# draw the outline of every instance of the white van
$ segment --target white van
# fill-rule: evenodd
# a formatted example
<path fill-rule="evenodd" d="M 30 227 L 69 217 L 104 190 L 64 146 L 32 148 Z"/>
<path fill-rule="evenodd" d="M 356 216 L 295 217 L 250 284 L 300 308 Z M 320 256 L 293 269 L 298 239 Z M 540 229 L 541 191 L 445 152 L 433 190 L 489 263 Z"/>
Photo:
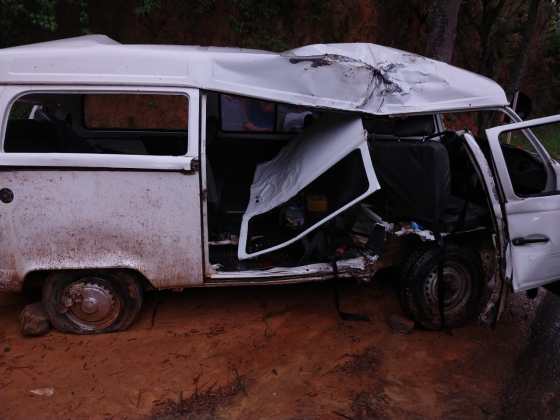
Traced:
<path fill-rule="evenodd" d="M 560 277 L 560 217 L 559 164 L 542 144 L 551 144 L 560 116 L 522 122 L 509 106 L 503 90 L 494 82 L 476 74 L 412 54 L 372 44 L 313 45 L 282 53 L 222 48 L 120 44 L 104 36 L 94 35 L 0 50 L 0 291 L 21 291 L 40 286 L 51 322 L 58 330 L 83 334 L 122 330 L 131 325 L 140 310 L 144 289 L 286 284 L 340 278 L 371 279 L 380 268 L 400 267 L 402 304 L 407 313 L 425 328 L 456 327 L 475 317 L 494 323 L 503 307 L 508 290 L 523 291 L 554 282 Z M 444 117 L 460 111 L 492 111 L 511 123 L 476 134 L 446 130 Z M 541 144 L 537 138 L 540 129 L 548 139 Z"/>

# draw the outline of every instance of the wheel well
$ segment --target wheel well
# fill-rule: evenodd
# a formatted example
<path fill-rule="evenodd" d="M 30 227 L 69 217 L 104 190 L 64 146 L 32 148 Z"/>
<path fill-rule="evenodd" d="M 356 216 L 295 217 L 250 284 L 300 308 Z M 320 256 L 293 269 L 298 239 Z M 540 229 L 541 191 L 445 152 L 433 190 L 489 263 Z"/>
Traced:
<path fill-rule="evenodd" d="M 491 232 L 479 231 L 465 232 L 460 234 L 456 234 L 447 239 L 448 243 L 469 248 L 476 252 L 480 257 L 483 263 L 483 268 L 485 272 L 485 277 L 490 278 L 489 273 L 492 263 L 484 260 L 491 259 L 496 252 L 495 246 L 492 240 Z M 399 265 L 402 267 L 405 261 L 407 261 L 413 252 L 420 247 L 425 247 L 431 244 L 435 245 L 437 242 L 425 242 L 412 234 L 404 239 L 400 245 L 401 248 L 402 258 Z"/>
<path fill-rule="evenodd" d="M 135 276 L 138 280 L 143 290 L 153 290 L 154 288 L 150 282 L 141 272 L 132 269 L 114 268 L 103 268 L 99 269 L 74 269 L 52 270 L 37 270 L 27 273 L 24 278 L 22 290 L 25 295 L 32 296 L 40 296 L 43 283 L 47 276 L 55 272 L 74 272 L 78 271 L 87 272 L 96 271 L 98 272 L 109 271 L 113 272 L 118 271 L 124 271 Z"/>

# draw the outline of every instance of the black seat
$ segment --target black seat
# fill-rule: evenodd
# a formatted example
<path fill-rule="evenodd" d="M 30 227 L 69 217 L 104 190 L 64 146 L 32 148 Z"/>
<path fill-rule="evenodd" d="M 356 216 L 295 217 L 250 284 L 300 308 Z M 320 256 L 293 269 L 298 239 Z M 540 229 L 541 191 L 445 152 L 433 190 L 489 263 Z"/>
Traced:
<path fill-rule="evenodd" d="M 434 230 L 438 229 L 448 231 L 463 230 L 486 225 L 488 212 L 484 205 L 484 194 L 476 173 L 462 145 L 461 138 L 447 138 L 444 142 L 434 141 L 398 141 L 394 140 L 376 141 L 372 144 L 372 160 L 383 191 L 391 221 L 416 221 L 426 228 Z"/>
<path fill-rule="evenodd" d="M 385 191 L 391 215 L 394 221 L 415 221 L 430 229 L 437 229 L 448 204 L 450 195 L 450 182 L 451 176 L 449 158 L 446 148 L 440 142 L 434 141 L 419 142 L 399 141 L 378 141 L 372 144 L 372 158 L 375 170 L 380 182 L 381 186 Z"/>
<path fill-rule="evenodd" d="M 57 131 L 55 126 L 48 122 L 27 119 L 23 120 L 10 120 L 7 125 L 4 147 L 5 152 L 24 153 L 47 153 L 58 152 L 58 144 Z"/>

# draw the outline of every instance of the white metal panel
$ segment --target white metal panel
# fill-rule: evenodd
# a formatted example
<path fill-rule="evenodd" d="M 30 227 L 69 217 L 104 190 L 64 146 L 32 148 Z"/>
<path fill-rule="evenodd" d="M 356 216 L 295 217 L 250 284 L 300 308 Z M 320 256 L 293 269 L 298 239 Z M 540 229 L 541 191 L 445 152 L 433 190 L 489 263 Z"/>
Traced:
<path fill-rule="evenodd" d="M 361 118 L 345 116 L 338 117 L 330 115 L 323 120 L 316 121 L 314 125 L 284 147 L 274 159 L 257 166 L 250 192 L 249 203 L 242 220 L 238 250 L 238 259 L 250 258 L 280 249 L 296 241 L 380 188 L 372 164 L 367 143 L 367 133 L 363 127 Z M 266 213 L 287 201 L 354 150 L 360 150 L 369 185 L 365 192 L 286 242 L 251 254 L 246 253 L 248 227 L 250 219 L 257 215 Z"/>
<path fill-rule="evenodd" d="M 172 171 L 191 171 L 193 168 L 193 162 L 194 158 L 190 156 L 159 156 L 137 155 L 114 155 L 92 154 L 66 153 L 0 153 L 0 167 L 61 167 L 84 168 L 109 168 L 159 170 Z"/>
<path fill-rule="evenodd" d="M 201 284 L 203 280 L 202 267 L 201 224 L 198 175 L 175 172 L 88 170 L 0 170 L 0 188 L 10 188 L 14 194 L 13 202 L 0 204 L 0 289 L 19 290 L 21 281 L 28 272 L 39 270 L 118 267 L 139 270 L 155 287 L 162 288 Z"/>
<path fill-rule="evenodd" d="M 511 250 L 513 277 L 513 285 L 515 292 L 540 286 L 556 280 L 560 280 L 560 223 L 560 195 L 537 197 L 506 202 L 506 209 L 510 239 L 526 237 L 530 235 L 541 235 L 548 238 L 550 242 L 542 243 L 537 243 L 518 246 L 511 244 Z"/>
<path fill-rule="evenodd" d="M 0 153 L 0 188 L 10 188 L 14 194 L 13 202 L 0 204 L 0 289 L 19 290 L 25 275 L 31 271 L 86 268 L 129 268 L 139 271 L 156 287 L 161 288 L 200 285 L 203 281 L 203 266 L 199 175 L 190 164 L 198 157 L 199 102 L 197 89 L 187 89 L 102 87 L 10 86 L 0 90 L 0 108 L 3 112 L 1 130 L 3 139 L 10 105 L 18 96 L 26 92 L 147 92 L 177 93 L 189 95 L 189 142 L 187 156 L 147 156 L 125 155 Z"/>
<path fill-rule="evenodd" d="M 306 106 L 355 111 L 378 115 L 414 113 L 508 105 L 508 101 L 502 88 L 494 82 L 484 77 L 450 65 L 406 52 L 373 44 L 360 43 L 348 44 L 324 44 L 312 45 L 281 53 L 230 48 L 216 48 L 163 45 L 122 45 L 102 36 L 97 35 L 0 50 L 0 84 L 113 84 L 117 85 L 186 86 Z"/>
<path fill-rule="evenodd" d="M 492 128 L 486 131 L 500 180 L 506 199 L 505 206 L 510 243 L 510 254 L 506 261 L 508 265 L 507 269 L 512 272 L 514 291 L 521 291 L 537 287 L 560 279 L 560 213 L 560 194 L 554 194 L 535 197 L 518 197 L 514 191 L 503 154 L 501 150 L 499 138 L 500 134 L 507 131 L 525 129 L 540 125 L 560 122 L 560 115 L 527 121 Z M 512 243 L 515 238 L 525 238 L 534 235 L 548 238 L 548 242 L 544 242 L 519 245 Z M 542 145 L 536 144 L 537 149 L 544 149 Z"/>
<path fill-rule="evenodd" d="M 514 191 L 503 154 L 501 148 L 499 138 L 500 134 L 507 131 L 527 129 L 533 127 L 560 122 L 560 115 L 556 115 L 525 121 L 517 122 L 510 124 L 494 127 L 486 130 L 487 137 L 489 141 L 490 148 L 495 162 L 502 187 L 505 195 L 508 200 L 513 200 L 518 199 Z M 554 173 L 558 174 L 560 170 L 558 168 L 560 164 L 552 159 L 546 149 L 533 134 L 532 131 L 526 131 L 527 138 L 535 148 L 541 159 L 552 167 L 553 171 L 547 171 L 547 177 L 555 177 Z M 557 181 L 556 185 L 559 185 Z"/>

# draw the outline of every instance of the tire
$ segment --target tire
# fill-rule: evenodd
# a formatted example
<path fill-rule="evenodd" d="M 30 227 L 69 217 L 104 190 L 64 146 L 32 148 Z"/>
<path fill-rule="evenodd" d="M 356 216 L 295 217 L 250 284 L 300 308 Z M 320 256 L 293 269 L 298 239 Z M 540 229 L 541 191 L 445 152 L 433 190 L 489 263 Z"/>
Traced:
<path fill-rule="evenodd" d="M 446 255 L 444 263 L 444 319 L 446 327 L 454 328 L 463 326 L 479 314 L 483 289 L 483 279 L 482 266 L 479 255 L 470 248 L 449 244 L 446 249 Z M 400 283 L 400 296 L 401 304 L 405 313 L 423 327 L 430 330 L 436 330 L 442 327 L 440 312 L 437 282 L 437 271 L 441 253 L 440 248 L 436 246 L 426 246 L 418 249 L 411 254 L 403 267 Z"/>
<path fill-rule="evenodd" d="M 53 326 L 59 331 L 77 334 L 96 334 L 126 330 L 135 320 L 141 308 L 143 300 L 142 288 L 136 276 L 125 271 L 62 271 L 51 274 L 46 278 L 42 291 L 42 298 L 43 304 Z"/>

